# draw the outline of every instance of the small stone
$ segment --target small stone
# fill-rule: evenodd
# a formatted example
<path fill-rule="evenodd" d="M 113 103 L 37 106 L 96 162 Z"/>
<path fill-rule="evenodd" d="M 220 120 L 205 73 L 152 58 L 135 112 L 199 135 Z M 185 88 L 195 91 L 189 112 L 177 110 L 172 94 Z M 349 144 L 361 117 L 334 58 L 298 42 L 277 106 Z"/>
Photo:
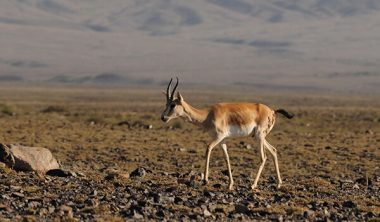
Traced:
<path fill-rule="evenodd" d="M 20 191 L 22 189 L 21 186 L 16 186 L 12 185 L 11 184 L 10 189 L 16 191 Z"/>
<path fill-rule="evenodd" d="M 32 201 L 28 203 L 28 207 L 31 208 L 37 208 L 40 204 L 41 203 L 34 201 Z"/>
<path fill-rule="evenodd" d="M 326 217 L 329 218 L 331 215 L 329 211 L 325 208 L 323 212 Z"/>
<path fill-rule="evenodd" d="M 146 170 L 143 168 L 141 167 L 136 169 L 130 173 L 130 177 L 144 177 L 146 174 Z"/>
<path fill-rule="evenodd" d="M 211 204 L 208 206 L 208 209 L 212 212 L 213 212 L 217 209 L 217 205 Z"/>
<path fill-rule="evenodd" d="M 14 192 L 13 191 L 12 196 L 22 198 L 26 197 L 25 196 L 25 195 L 19 192 Z"/>
<path fill-rule="evenodd" d="M 279 218 L 279 216 L 274 214 L 271 214 L 266 217 L 271 221 L 276 221 L 277 222 Z M 260 215 L 260 213 L 257 213 L 257 215 Z"/>
<path fill-rule="evenodd" d="M 310 210 L 306 210 L 303 215 L 305 218 L 309 218 L 313 216 L 314 215 L 314 211 Z"/>
<path fill-rule="evenodd" d="M 40 208 L 39 215 L 42 216 L 47 215 L 49 213 L 47 209 L 46 208 L 42 208 L 41 210 Z"/>
<path fill-rule="evenodd" d="M 97 207 L 99 205 L 99 201 L 96 199 L 87 199 L 85 202 L 86 204 L 92 207 Z"/>
<path fill-rule="evenodd" d="M 365 214 L 365 217 L 370 218 L 377 216 L 372 212 L 369 212 Z"/>
<path fill-rule="evenodd" d="M 162 199 L 162 195 L 159 193 L 152 193 L 151 196 L 153 197 L 153 201 L 156 203 L 161 203 Z"/>
<path fill-rule="evenodd" d="M 114 170 L 113 170 L 109 172 L 108 173 L 104 178 L 104 179 L 109 181 L 118 180 L 125 180 L 129 179 L 130 175 L 128 173 L 124 173 Z"/>
<path fill-rule="evenodd" d="M 55 209 L 55 207 L 51 206 L 52 207 L 48 207 L 48 211 L 50 214 L 54 213 Z"/>
<path fill-rule="evenodd" d="M 10 211 L 9 207 L 3 204 L 0 204 L 0 212 L 3 211 Z"/>
<path fill-rule="evenodd" d="M 163 210 L 159 210 L 156 212 L 156 216 L 162 218 L 166 217 L 165 216 L 165 212 Z"/>
<path fill-rule="evenodd" d="M 175 204 L 179 204 L 183 203 L 183 199 L 181 197 L 177 196 L 175 196 L 174 201 Z"/>
<path fill-rule="evenodd" d="M 353 187 L 353 189 L 360 189 L 359 185 L 356 183 L 355 183 Z"/>
<path fill-rule="evenodd" d="M 364 186 L 371 186 L 372 184 L 372 180 L 367 177 L 362 177 L 360 178 L 359 178 L 355 181 L 358 183 Z"/>
<path fill-rule="evenodd" d="M 104 179 L 109 181 L 114 180 L 117 176 L 118 174 L 115 172 L 110 172 L 112 173 L 108 173 L 104 178 Z"/>
<path fill-rule="evenodd" d="M 204 196 L 209 197 L 214 197 L 215 195 L 216 194 L 210 191 L 204 191 Z"/>
<path fill-rule="evenodd" d="M 116 125 L 120 126 L 127 125 L 130 129 L 131 125 L 128 121 L 122 121 L 120 122 Z"/>
<path fill-rule="evenodd" d="M 65 177 L 74 176 L 75 178 L 76 174 L 73 172 L 60 169 L 53 169 L 48 171 L 47 170 L 46 175 L 58 177 Z"/>
<path fill-rule="evenodd" d="M 217 189 L 219 189 L 223 186 L 221 184 L 217 183 L 218 184 L 214 184 L 213 187 Z"/>
<path fill-rule="evenodd" d="M 145 124 L 144 129 L 152 129 L 153 127 L 153 125 L 146 125 Z"/>
<path fill-rule="evenodd" d="M 86 175 L 84 173 L 80 172 L 76 172 L 77 176 L 82 177 L 86 177 Z"/>
<path fill-rule="evenodd" d="M 222 173 L 223 175 L 228 176 L 229 176 L 229 171 L 227 170 L 223 170 Z"/>
<path fill-rule="evenodd" d="M 249 209 L 247 206 L 241 204 L 237 204 L 236 206 L 235 204 L 235 212 L 237 213 L 248 214 L 250 210 Z"/>
<path fill-rule="evenodd" d="M 209 217 L 213 215 L 206 209 L 204 209 L 203 213 L 205 217 Z"/>
<path fill-rule="evenodd" d="M 165 200 L 167 203 L 173 203 L 175 199 L 175 197 L 167 196 L 166 195 Z"/>
<path fill-rule="evenodd" d="M 5 195 L 1 195 L 2 199 L 4 199 L 9 200 L 10 198 L 8 195 L 4 194 Z"/>
<path fill-rule="evenodd" d="M 96 196 L 98 194 L 97 190 L 93 190 L 91 194 L 91 195 Z"/>
<path fill-rule="evenodd" d="M 135 211 L 134 210 L 133 217 L 135 219 L 143 219 L 144 218 L 143 215 L 142 215 L 139 213 Z"/>
<path fill-rule="evenodd" d="M 346 208 L 353 208 L 357 207 L 356 203 L 352 202 L 354 201 L 349 200 L 344 202 L 343 202 L 342 206 Z"/>
<path fill-rule="evenodd" d="M 349 179 L 340 179 L 339 181 L 342 183 L 354 183 L 354 181 Z"/>
<path fill-rule="evenodd" d="M 60 208 L 59 215 L 61 216 L 65 216 L 65 214 L 68 218 L 72 218 L 73 216 L 73 212 L 71 207 L 64 205 L 60 206 Z"/>

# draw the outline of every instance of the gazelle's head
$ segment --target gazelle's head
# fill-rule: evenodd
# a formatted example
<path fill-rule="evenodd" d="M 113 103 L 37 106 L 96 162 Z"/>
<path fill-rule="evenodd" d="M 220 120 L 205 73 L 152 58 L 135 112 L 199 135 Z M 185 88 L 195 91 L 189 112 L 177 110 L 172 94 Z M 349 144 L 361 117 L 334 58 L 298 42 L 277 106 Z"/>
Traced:
<path fill-rule="evenodd" d="M 182 105 L 183 99 L 183 98 L 179 92 L 177 94 L 175 98 L 174 97 L 175 91 L 178 85 L 178 77 L 176 77 L 177 81 L 176 84 L 171 92 L 170 91 L 172 80 L 172 78 L 170 81 L 165 92 L 164 93 L 166 96 L 166 107 L 161 116 L 161 120 L 165 122 L 169 122 L 172 119 L 183 116 L 184 114 L 184 109 Z"/>

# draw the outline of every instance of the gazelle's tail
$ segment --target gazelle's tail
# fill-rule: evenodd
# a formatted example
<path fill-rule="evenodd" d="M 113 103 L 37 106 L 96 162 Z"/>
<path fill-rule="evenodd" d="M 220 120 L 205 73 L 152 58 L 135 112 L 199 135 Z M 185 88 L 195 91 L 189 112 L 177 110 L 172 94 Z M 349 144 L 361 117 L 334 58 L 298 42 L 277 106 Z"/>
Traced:
<path fill-rule="evenodd" d="M 283 109 L 279 109 L 275 110 L 276 115 L 278 113 L 279 113 L 285 116 L 286 118 L 291 119 L 294 117 L 294 114 L 291 113 Z"/>

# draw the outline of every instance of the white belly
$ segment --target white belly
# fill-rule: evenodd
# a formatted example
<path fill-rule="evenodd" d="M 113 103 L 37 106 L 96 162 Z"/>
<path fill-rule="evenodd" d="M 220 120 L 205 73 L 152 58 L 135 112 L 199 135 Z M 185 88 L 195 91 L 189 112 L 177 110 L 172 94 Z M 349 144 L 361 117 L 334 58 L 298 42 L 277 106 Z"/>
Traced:
<path fill-rule="evenodd" d="M 240 126 L 232 125 L 228 126 L 227 132 L 227 136 L 234 137 L 240 137 L 247 136 L 251 134 L 253 130 L 256 126 L 255 124 L 249 124 L 251 125 Z"/>

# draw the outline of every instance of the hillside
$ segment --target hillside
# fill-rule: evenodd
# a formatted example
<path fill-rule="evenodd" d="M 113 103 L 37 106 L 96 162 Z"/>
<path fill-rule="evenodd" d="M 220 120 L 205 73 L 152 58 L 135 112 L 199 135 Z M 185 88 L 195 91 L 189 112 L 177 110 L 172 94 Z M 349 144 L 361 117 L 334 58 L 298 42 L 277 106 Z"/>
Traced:
<path fill-rule="evenodd" d="M 227 84 L 236 83 L 253 84 L 270 87 L 313 87 L 319 89 L 332 89 L 374 92 L 379 93 L 380 83 L 380 28 L 380 1 L 374 0 L 286 0 L 196 0 L 192 1 L 178 0 L 80 0 L 6 0 L 0 2 L 0 27 L 1 31 L 0 76 L 16 75 L 25 80 L 40 81 L 50 80 L 62 76 L 73 76 L 77 78 L 112 73 L 129 78 L 151 79 L 158 82 L 166 79 L 173 75 L 179 75 L 185 82 Z"/>

